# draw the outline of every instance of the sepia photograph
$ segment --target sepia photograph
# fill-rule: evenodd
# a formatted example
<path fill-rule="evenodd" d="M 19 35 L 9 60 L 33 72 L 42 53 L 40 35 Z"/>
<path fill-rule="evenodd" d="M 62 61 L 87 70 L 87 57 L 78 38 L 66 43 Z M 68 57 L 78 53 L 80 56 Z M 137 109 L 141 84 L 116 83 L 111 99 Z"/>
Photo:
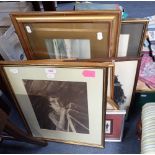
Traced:
<path fill-rule="evenodd" d="M 37 80 L 23 80 L 26 90 L 31 102 L 34 111 L 39 124 L 41 129 L 57 130 L 71 132 L 82 133 L 89 134 L 89 122 L 88 113 L 87 92 L 87 86 L 85 82 L 73 82 L 59 81 Z"/>
<path fill-rule="evenodd" d="M 25 62 L 31 65 L 25 64 L 4 67 L 4 71 L 10 83 L 11 87 L 10 91 L 14 92 L 13 96 L 16 102 L 15 104 L 19 110 L 20 114 L 22 118 L 26 129 L 29 134 L 35 137 L 49 141 L 61 142 L 65 143 L 81 145 L 100 147 L 104 147 L 104 133 L 105 129 L 103 126 L 105 122 L 106 102 L 106 93 L 107 71 L 108 67 L 107 63 L 103 64 L 103 69 L 101 69 L 101 64 L 88 63 L 78 62 L 67 62 L 57 61 L 57 63 L 53 62 L 49 60 L 35 60 L 32 65 L 32 61 Z M 40 66 L 36 65 L 41 61 L 44 63 Z M 14 64 L 16 62 L 10 62 Z M 87 67 L 81 67 L 82 65 Z"/>

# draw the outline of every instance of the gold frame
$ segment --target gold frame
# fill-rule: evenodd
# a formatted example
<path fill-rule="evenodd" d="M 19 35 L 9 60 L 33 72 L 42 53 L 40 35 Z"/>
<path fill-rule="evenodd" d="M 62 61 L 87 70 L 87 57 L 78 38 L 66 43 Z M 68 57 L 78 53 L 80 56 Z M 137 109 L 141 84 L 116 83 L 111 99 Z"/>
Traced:
<path fill-rule="evenodd" d="M 106 11 L 108 10 L 105 11 L 75 11 L 55 12 L 39 12 L 19 13 L 11 13 L 10 15 L 15 28 L 18 36 L 20 40 L 26 55 L 27 59 L 38 59 L 32 50 L 30 46 L 30 43 L 28 39 L 24 25 L 26 22 L 26 24 L 37 23 L 56 23 L 60 24 L 65 23 L 69 24 L 70 23 L 100 23 L 104 24 L 103 23 L 108 25 L 108 36 L 106 37 L 110 38 L 107 41 L 106 46 L 108 46 L 107 49 L 105 48 L 100 48 L 100 50 L 102 49 L 103 53 L 97 50 L 97 47 L 99 48 L 96 44 L 96 51 L 91 52 L 91 54 L 96 53 L 94 54 L 95 58 L 99 57 L 109 57 L 113 57 L 117 56 L 117 50 L 119 38 L 120 31 L 121 17 L 121 12 L 117 10 L 111 11 Z M 39 60 L 45 57 L 41 56 L 40 56 Z M 62 33 L 63 37 L 65 33 Z M 106 49 L 107 50 L 105 52 L 104 49 Z M 97 57 L 95 55 L 98 53 Z M 81 31 L 82 35 L 83 31 Z M 80 29 L 79 32 L 80 34 Z"/>
<path fill-rule="evenodd" d="M 19 113 L 23 120 L 28 133 L 31 135 L 33 135 L 31 130 L 26 119 L 22 110 L 22 108 L 18 103 L 18 101 L 15 95 L 15 93 L 7 75 L 7 74 L 4 69 L 4 67 L 26 67 L 24 66 L 32 67 L 37 66 L 35 67 L 43 66 L 50 67 L 69 68 L 96 69 L 103 69 L 104 74 L 105 73 L 103 77 L 103 89 L 102 104 L 102 117 L 101 134 L 102 135 L 101 140 L 101 144 L 96 144 L 86 143 L 74 141 L 68 141 L 61 139 L 51 139 L 40 137 L 38 137 L 38 139 L 42 139 L 50 141 L 62 142 L 72 144 L 84 145 L 88 146 L 99 147 L 104 147 L 104 123 L 106 111 L 106 97 L 103 97 L 104 96 L 106 96 L 106 92 L 107 76 L 107 71 L 108 67 L 112 67 L 114 65 L 110 62 L 101 62 L 96 63 L 92 62 L 66 62 L 54 60 L 30 60 L 28 61 L 20 61 L 22 62 L 16 61 L 12 62 L 2 61 L 0 63 L 0 68 L 1 74 L 4 80 L 8 87 L 13 100 L 17 108 Z"/>
<path fill-rule="evenodd" d="M 123 34 L 122 29 L 125 28 L 126 24 L 128 27 L 130 23 L 131 25 L 135 24 L 133 25 L 138 24 L 142 24 L 143 26 L 141 36 L 139 36 L 139 44 L 137 45 L 138 51 L 131 51 L 137 53 L 134 55 L 131 53 L 130 55 L 131 50 L 130 52 L 128 49 L 126 57 L 127 56 L 132 56 L 130 57 L 140 56 L 140 53 L 142 49 L 146 33 L 148 24 L 149 21 L 146 19 L 133 18 L 133 19 L 122 20 L 121 25 L 120 35 Z M 134 42 L 131 42 L 136 40 L 132 38 L 131 41 L 129 38 L 129 44 L 131 44 Z M 131 30 L 133 33 L 133 30 L 136 35 L 136 32 L 132 29 Z M 129 48 L 129 45 L 128 46 Z"/>

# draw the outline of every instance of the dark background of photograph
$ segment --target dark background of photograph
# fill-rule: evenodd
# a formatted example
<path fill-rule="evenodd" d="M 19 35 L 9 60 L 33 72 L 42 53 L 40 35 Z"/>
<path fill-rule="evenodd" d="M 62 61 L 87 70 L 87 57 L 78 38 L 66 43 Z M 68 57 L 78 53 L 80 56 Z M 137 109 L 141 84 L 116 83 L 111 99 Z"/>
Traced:
<path fill-rule="evenodd" d="M 89 120 L 88 111 L 87 90 L 87 83 L 85 82 L 78 82 L 58 81 L 38 80 L 28 80 L 24 79 L 23 81 L 28 95 L 30 100 L 37 119 L 41 129 L 57 130 L 56 129 L 56 127 L 52 121 L 49 117 L 49 113 L 55 112 L 53 111 L 55 110 L 51 108 L 50 105 L 48 98 L 50 96 L 53 98 L 58 98 L 59 100 L 62 104 L 65 109 L 69 109 L 68 114 L 68 116 L 72 122 L 74 127 L 75 127 L 76 132 L 88 134 L 89 132 Z M 66 114 L 65 117 L 65 129 L 67 129 L 68 120 Z M 85 126 L 88 130 L 83 127 L 78 123 L 77 124 L 78 121 Z M 68 132 L 72 132 L 71 128 Z"/>

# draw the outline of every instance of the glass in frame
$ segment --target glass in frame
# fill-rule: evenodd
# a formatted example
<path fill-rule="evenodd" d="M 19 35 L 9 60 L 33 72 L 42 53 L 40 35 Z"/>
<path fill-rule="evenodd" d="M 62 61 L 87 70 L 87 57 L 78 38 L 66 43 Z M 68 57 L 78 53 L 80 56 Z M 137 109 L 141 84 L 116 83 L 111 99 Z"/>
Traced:
<path fill-rule="evenodd" d="M 94 58 L 113 57 L 117 56 L 118 38 L 119 40 L 120 24 L 121 16 L 120 11 L 113 10 L 115 11 L 83 11 L 49 12 L 17 13 L 12 13 L 11 18 L 24 50 L 27 57 L 27 59 L 46 59 L 51 58 L 55 59 L 59 58 L 72 58 L 89 59 Z"/>
<path fill-rule="evenodd" d="M 119 42 L 118 53 L 118 57 L 122 57 L 127 56 L 136 57 L 140 55 L 143 45 L 146 33 L 147 26 L 148 24 L 148 20 L 146 19 L 126 19 L 128 20 L 123 20 L 121 24 L 121 29 Z"/>
<path fill-rule="evenodd" d="M 113 66 L 111 62 L 103 63 L 81 62 L 68 62 L 45 60 L 30 60 L 23 62 L 0 62 L 1 70 L 1 74 L 3 78 L 9 86 L 10 93 L 11 93 L 18 109 L 25 123 L 28 132 L 35 137 L 51 141 L 62 142 L 66 143 L 84 145 L 98 147 L 104 147 L 104 126 L 106 103 L 107 74 L 108 66 Z"/>

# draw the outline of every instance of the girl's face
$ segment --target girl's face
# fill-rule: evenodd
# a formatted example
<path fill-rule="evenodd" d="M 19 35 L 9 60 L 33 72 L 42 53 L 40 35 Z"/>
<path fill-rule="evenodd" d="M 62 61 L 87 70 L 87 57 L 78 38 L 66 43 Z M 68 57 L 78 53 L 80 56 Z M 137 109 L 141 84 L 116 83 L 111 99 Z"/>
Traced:
<path fill-rule="evenodd" d="M 50 106 L 51 107 L 56 111 L 54 112 L 60 113 L 60 109 L 61 109 L 60 105 L 58 101 L 58 98 L 54 97 L 51 97 L 49 98 Z"/>

